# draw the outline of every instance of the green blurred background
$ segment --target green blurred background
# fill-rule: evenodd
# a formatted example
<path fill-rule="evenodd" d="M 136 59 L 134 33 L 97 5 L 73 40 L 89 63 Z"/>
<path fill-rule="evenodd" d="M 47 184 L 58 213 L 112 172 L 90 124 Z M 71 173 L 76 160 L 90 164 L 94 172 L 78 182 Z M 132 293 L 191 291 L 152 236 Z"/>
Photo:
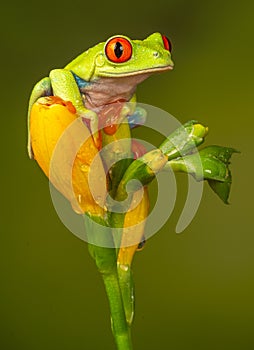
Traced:
<path fill-rule="evenodd" d="M 60 221 L 51 203 L 47 180 L 35 162 L 29 160 L 26 151 L 26 112 L 29 95 L 34 83 L 54 68 L 63 66 L 82 51 L 114 34 L 122 33 L 134 38 L 143 38 L 157 30 L 170 37 L 173 43 L 175 71 L 151 77 L 138 88 L 139 101 L 155 105 L 171 113 L 182 122 L 195 118 L 209 126 L 210 132 L 205 144 L 216 144 L 236 147 L 243 153 L 232 158 L 233 183 L 229 206 L 224 205 L 206 185 L 198 213 L 188 228 L 179 236 L 174 230 L 185 200 L 184 179 L 178 175 L 179 187 L 177 205 L 170 219 L 159 233 L 147 242 L 145 249 L 136 255 L 134 263 L 134 275 L 136 286 L 136 316 L 133 328 L 134 350 L 172 349 L 176 350 L 231 349 L 248 350 L 254 348 L 254 293 L 253 182 L 253 59 L 253 21 L 254 1 L 195 1 L 180 0 L 88 2 L 76 0 L 70 1 L 46 1 L 40 3 L 8 1 L 1 5 L 1 131 L 1 225 L 0 348 L 4 350 L 26 349 L 73 350 L 115 349 L 110 327 L 108 306 L 101 279 L 87 251 L 86 244 L 69 232 Z"/>

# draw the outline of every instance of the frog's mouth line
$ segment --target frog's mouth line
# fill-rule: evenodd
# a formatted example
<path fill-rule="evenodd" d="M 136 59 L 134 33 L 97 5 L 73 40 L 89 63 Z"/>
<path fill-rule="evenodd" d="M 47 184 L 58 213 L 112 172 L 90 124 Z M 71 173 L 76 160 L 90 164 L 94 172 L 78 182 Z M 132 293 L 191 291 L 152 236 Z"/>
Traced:
<path fill-rule="evenodd" d="M 126 73 L 112 72 L 100 72 L 100 76 L 115 77 L 124 77 L 140 75 L 150 73 L 161 72 L 171 70 L 173 69 L 173 66 L 169 65 L 168 66 L 158 67 L 153 68 L 149 68 L 138 71 L 134 71 Z"/>

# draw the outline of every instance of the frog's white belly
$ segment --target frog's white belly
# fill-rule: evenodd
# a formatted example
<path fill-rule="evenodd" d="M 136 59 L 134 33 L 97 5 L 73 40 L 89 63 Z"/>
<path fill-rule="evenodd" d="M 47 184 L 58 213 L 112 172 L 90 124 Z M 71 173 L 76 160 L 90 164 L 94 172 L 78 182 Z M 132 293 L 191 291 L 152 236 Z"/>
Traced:
<path fill-rule="evenodd" d="M 97 80 L 92 81 L 89 85 L 81 90 L 84 100 L 85 107 L 88 109 L 97 111 L 101 109 L 105 106 L 111 103 L 119 101 L 129 101 L 135 92 L 138 84 L 143 81 L 150 76 L 150 72 L 145 74 L 141 74 L 134 76 L 110 78 L 101 78 Z"/>

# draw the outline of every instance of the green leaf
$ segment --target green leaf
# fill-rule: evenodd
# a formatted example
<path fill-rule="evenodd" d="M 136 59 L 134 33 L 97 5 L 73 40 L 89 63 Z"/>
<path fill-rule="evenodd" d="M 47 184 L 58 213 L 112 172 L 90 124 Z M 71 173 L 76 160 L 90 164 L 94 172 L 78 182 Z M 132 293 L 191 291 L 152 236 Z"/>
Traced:
<path fill-rule="evenodd" d="M 225 181 L 227 177 L 228 173 L 227 165 L 215 158 L 210 158 L 203 156 L 199 156 L 199 152 L 194 154 L 185 156 L 184 157 L 175 159 L 168 162 L 167 167 L 171 167 L 173 171 L 187 173 L 192 175 L 197 181 L 201 181 L 206 179 L 210 179 L 220 181 Z"/>
<path fill-rule="evenodd" d="M 210 158 L 200 154 L 201 164 L 202 162 L 203 174 L 203 178 L 207 180 L 209 179 L 214 180 L 221 181 L 223 182 L 227 180 L 229 174 L 228 165 L 224 163 L 218 159 L 214 158 Z"/>
<path fill-rule="evenodd" d="M 199 151 L 200 156 L 203 156 L 211 158 L 215 158 L 221 161 L 226 164 L 229 164 L 229 161 L 233 153 L 238 153 L 240 152 L 233 148 L 220 146 L 213 145 L 211 146 L 205 147 L 205 148 Z"/>
<path fill-rule="evenodd" d="M 164 154 L 168 157 L 168 160 L 174 159 L 180 156 L 183 156 L 189 153 L 198 146 L 203 143 L 204 139 L 208 132 L 208 128 L 194 120 L 191 120 L 175 130 L 172 134 L 169 135 L 163 143 L 159 147 Z"/>
<path fill-rule="evenodd" d="M 224 181 L 217 181 L 215 178 L 207 179 L 209 185 L 212 189 L 219 197 L 225 204 L 229 204 L 228 200 L 230 192 L 232 180 L 232 176 L 230 170 L 229 171 L 228 166 L 230 163 L 230 159 L 233 153 L 240 153 L 236 149 L 227 147 L 215 146 L 208 146 L 199 152 L 199 153 L 201 157 L 205 157 L 218 160 L 226 166 L 226 171 L 224 179 Z"/>
<path fill-rule="evenodd" d="M 196 153 L 172 160 L 167 163 L 166 168 L 171 167 L 175 171 L 184 172 L 190 174 L 198 181 L 207 180 L 210 186 L 217 195 L 222 199 L 224 203 L 228 203 L 228 199 L 230 191 L 232 179 L 231 173 L 229 169 L 230 159 L 233 153 L 238 152 L 238 151 L 232 148 L 227 147 L 215 146 L 209 146 Z"/>
<path fill-rule="evenodd" d="M 232 180 L 231 173 L 229 170 L 229 175 L 227 180 L 224 182 L 222 182 L 214 180 L 208 180 L 208 183 L 212 189 L 219 197 L 225 204 L 229 204 L 228 199 L 231 187 Z"/>

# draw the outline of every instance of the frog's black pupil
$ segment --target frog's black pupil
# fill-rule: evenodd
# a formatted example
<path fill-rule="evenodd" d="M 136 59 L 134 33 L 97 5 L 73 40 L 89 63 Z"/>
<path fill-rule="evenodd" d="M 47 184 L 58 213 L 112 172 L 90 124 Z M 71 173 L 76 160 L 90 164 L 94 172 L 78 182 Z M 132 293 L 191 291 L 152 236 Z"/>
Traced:
<path fill-rule="evenodd" d="M 123 51 L 123 47 L 121 43 L 120 42 L 116 42 L 114 49 L 115 54 L 117 58 L 120 58 L 122 55 Z"/>

